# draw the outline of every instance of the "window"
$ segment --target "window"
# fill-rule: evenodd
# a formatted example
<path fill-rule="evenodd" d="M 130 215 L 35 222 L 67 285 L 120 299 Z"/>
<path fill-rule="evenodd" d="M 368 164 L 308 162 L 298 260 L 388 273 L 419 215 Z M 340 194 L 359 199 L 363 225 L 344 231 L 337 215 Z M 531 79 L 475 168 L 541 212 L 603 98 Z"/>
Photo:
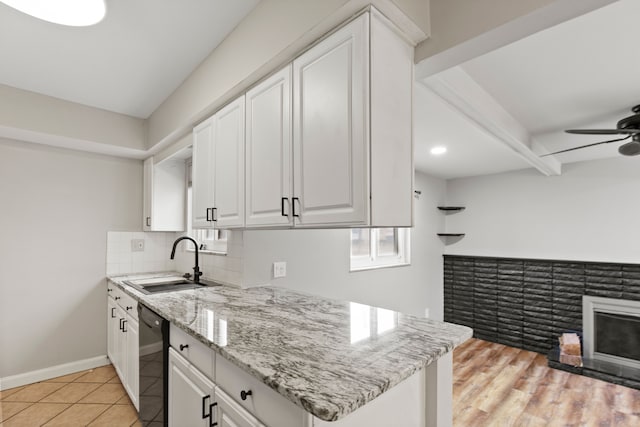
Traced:
<path fill-rule="evenodd" d="M 410 263 L 409 252 L 409 228 L 370 228 L 351 229 L 351 271 L 402 265 L 407 265 Z"/>
<path fill-rule="evenodd" d="M 192 164 L 191 160 L 187 160 L 187 165 L 186 169 L 187 177 L 187 234 L 194 239 L 200 244 L 200 250 L 219 253 L 227 253 L 227 244 L 230 232 L 226 230 L 210 229 L 192 229 Z"/>

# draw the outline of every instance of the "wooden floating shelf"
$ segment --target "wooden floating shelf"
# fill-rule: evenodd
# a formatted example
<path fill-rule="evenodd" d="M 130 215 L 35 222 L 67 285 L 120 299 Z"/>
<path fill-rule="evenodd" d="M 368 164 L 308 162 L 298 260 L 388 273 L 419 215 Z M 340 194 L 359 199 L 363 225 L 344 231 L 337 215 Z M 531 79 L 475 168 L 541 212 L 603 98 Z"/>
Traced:
<path fill-rule="evenodd" d="M 438 209 L 442 211 L 461 211 L 465 209 L 465 207 L 459 206 L 438 206 Z"/>
<path fill-rule="evenodd" d="M 465 233 L 437 233 L 438 236 L 445 237 L 458 237 L 465 236 Z"/>

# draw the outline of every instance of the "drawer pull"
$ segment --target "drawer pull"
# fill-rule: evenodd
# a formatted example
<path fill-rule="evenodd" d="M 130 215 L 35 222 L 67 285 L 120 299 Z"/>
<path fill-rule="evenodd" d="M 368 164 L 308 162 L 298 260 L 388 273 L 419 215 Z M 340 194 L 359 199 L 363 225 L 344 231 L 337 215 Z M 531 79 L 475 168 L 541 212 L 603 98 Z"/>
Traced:
<path fill-rule="evenodd" d="M 126 309 L 127 311 L 132 309 L 134 307 L 130 306 L 127 306 Z"/>
<path fill-rule="evenodd" d="M 210 399 L 210 395 L 207 395 L 202 398 L 202 419 L 205 419 L 211 416 L 211 412 L 209 409 L 209 414 L 206 414 L 205 411 L 206 407 L 208 406 L 206 402 L 208 398 L 209 399 Z"/>
<path fill-rule="evenodd" d="M 115 318 L 115 314 L 114 313 L 115 307 L 112 307 L 111 310 L 111 318 Z"/>
<path fill-rule="evenodd" d="M 181 343 L 179 347 L 180 351 L 182 351 L 190 346 L 187 344 L 184 345 L 182 344 Z"/>
<path fill-rule="evenodd" d="M 242 390 L 240 394 L 241 399 L 244 401 L 248 398 L 247 397 L 252 395 L 252 391 L 250 390 L 246 391 Z"/>
<path fill-rule="evenodd" d="M 121 299 L 121 297 L 117 296 L 115 298 L 116 301 Z"/>
<path fill-rule="evenodd" d="M 210 405 L 209 406 L 209 425 L 210 427 L 214 427 L 218 425 L 218 423 L 213 421 L 213 420 L 218 418 L 213 416 L 213 408 L 217 406 L 217 402 L 215 402 Z"/>

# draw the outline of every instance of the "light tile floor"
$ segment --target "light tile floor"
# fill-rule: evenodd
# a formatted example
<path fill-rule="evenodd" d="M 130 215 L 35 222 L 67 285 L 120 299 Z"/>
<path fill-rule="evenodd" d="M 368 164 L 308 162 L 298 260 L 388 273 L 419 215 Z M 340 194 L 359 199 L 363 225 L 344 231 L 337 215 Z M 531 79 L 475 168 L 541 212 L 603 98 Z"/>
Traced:
<path fill-rule="evenodd" d="M 6 390 L 0 392 L 0 426 L 7 427 L 62 426 L 66 427 L 83 426 L 127 427 L 140 425 L 137 420 L 137 412 L 128 397 L 112 365 L 75 373 L 33 384 Z"/>

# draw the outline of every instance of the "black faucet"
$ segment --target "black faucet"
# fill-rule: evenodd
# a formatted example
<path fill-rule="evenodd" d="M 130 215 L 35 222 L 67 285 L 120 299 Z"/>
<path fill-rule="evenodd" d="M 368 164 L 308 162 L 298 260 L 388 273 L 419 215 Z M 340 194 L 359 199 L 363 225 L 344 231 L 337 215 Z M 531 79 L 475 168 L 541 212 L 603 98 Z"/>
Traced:
<path fill-rule="evenodd" d="M 177 244 L 182 240 L 189 240 L 194 243 L 195 251 L 195 265 L 193 269 L 194 271 L 194 280 L 193 278 L 194 283 L 199 283 L 199 278 L 204 273 L 200 272 L 198 261 L 198 246 L 197 242 L 193 239 L 187 236 L 182 236 L 175 240 L 170 257 L 170 259 L 174 259 Z"/>

